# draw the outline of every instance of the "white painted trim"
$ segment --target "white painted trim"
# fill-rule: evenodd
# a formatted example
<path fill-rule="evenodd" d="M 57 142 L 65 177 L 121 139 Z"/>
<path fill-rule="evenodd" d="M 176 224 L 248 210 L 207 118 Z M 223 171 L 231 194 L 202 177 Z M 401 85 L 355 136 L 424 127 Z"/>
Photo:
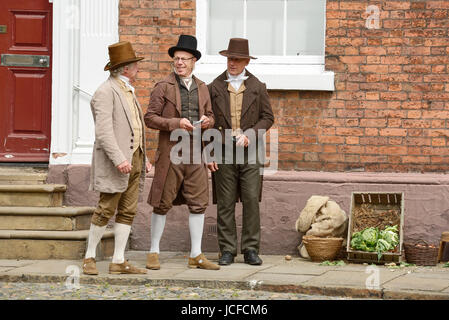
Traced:
<path fill-rule="evenodd" d="M 258 60 L 251 60 L 248 70 L 253 73 L 262 81 L 266 83 L 268 89 L 279 90 L 311 90 L 334 91 L 334 72 L 330 71 L 325 71 L 325 55 L 315 55 L 313 56 L 257 56 Z M 198 41 L 198 48 L 203 54 L 202 58 L 197 62 L 194 72 L 196 76 L 207 83 L 209 83 L 226 69 L 226 58 L 219 55 L 207 55 L 207 28 L 209 16 L 208 0 L 196 0 L 196 37 Z M 324 14 L 324 26 L 326 23 L 326 18 Z"/>
<path fill-rule="evenodd" d="M 335 91 L 334 82 L 334 72 L 323 70 L 323 65 L 309 65 L 305 66 L 297 65 L 259 65 L 250 63 L 247 68 L 252 73 L 267 85 L 267 89 L 272 90 L 310 90 L 331 91 Z M 216 64 L 198 64 L 197 62 L 194 73 L 197 77 L 208 84 L 220 74 L 226 70 L 226 63 Z"/>
<path fill-rule="evenodd" d="M 52 136 L 49 164 L 90 164 L 94 139 L 94 125 L 90 108 L 91 95 L 108 75 L 103 69 L 108 60 L 107 53 L 107 45 L 118 41 L 119 0 L 53 0 L 53 69 L 52 92 Z M 64 155 L 56 158 L 52 155 Z"/>

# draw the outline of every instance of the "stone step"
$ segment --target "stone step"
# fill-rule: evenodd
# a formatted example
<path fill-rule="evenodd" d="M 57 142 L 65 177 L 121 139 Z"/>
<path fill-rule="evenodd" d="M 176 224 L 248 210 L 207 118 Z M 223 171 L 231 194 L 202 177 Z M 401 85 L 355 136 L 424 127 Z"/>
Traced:
<path fill-rule="evenodd" d="M 12 230 L 0 230 L 0 259 L 38 260 L 55 259 L 83 259 L 86 251 L 89 230 L 75 231 L 34 231 Z M 108 228 L 97 248 L 97 259 L 99 260 L 113 255 L 114 247 L 114 232 Z"/>
<path fill-rule="evenodd" d="M 0 185 L 0 206 L 25 206 L 48 207 L 53 207 L 62 206 L 64 193 L 66 190 L 66 185 L 58 184 L 44 184 L 42 185 Z"/>
<path fill-rule="evenodd" d="M 0 207 L 0 229 L 19 230 L 41 230 L 64 231 L 86 230 L 90 228 L 91 217 L 96 207 L 9 207 Z"/>
<path fill-rule="evenodd" d="M 46 182 L 48 172 L 48 168 L 21 167 L 7 166 L 0 166 L 0 185 L 21 184 L 29 185 L 42 184 Z"/>

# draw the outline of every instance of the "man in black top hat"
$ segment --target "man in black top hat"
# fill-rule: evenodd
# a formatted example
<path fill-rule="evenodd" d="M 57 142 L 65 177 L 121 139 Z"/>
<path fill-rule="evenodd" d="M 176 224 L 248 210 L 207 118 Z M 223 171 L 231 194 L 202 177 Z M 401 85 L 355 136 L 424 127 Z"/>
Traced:
<path fill-rule="evenodd" d="M 159 244 L 165 225 L 166 214 L 174 205 L 187 204 L 190 213 L 189 218 L 189 227 L 191 242 L 191 251 L 188 266 L 192 268 L 199 268 L 217 270 L 219 266 L 209 261 L 201 251 L 201 244 L 204 222 L 204 214 L 209 202 L 208 176 L 206 164 L 201 160 L 199 164 L 194 162 L 193 135 L 189 134 L 190 157 L 188 163 L 174 164 L 170 158 L 172 149 L 178 142 L 169 140 L 173 130 L 182 129 L 192 133 L 195 122 L 197 128 L 206 129 L 213 127 L 214 121 L 208 89 L 205 83 L 192 75 L 195 62 L 201 58 L 201 53 L 196 49 L 197 41 L 195 37 L 188 35 L 181 35 L 176 46 L 171 47 L 168 52 L 173 61 L 174 70 L 164 79 L 157 83 L 151 94 L 149 106 L 144 117 L 146 125 L 150 128 L 159 130 L 159 141 L 155 159 L 155 173 L 148 200 L 153 209 L 151 220 L 151 248 L 147 258 L 147 269 L 160 269 L 159 256 Z"/>

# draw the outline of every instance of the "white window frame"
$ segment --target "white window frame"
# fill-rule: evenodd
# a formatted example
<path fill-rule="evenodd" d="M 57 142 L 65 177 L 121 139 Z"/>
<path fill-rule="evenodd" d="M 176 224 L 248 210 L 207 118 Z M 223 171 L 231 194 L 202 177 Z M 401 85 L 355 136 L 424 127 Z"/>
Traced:
<path fill-rule="evenodd" d="M 287 1 L 284 2 L 283 56 L 257 56 L 258 60 L 252 59 L 247 68 L 250 72 L 254 73 L 260 80 L 266 83 L 268 89 L 279 90 L 315 90 L 334 91 L 334 73 L 331 71 L 325 71 L 325 55 L 289 56 L 286 55 L 287 32 L 286 31 Z M 214 55 L 210 55 L 206 54 L 207 50 L 208 7 L 208 0 L 196 0 L 196 37 L 198 41 L 198 50 L 202 53 L 202 57 L 196 64 L 194 73 L 202 80 L 209 83 L 226 69 L 226 58 L 218 54 Z M 244 36 L 246 38 L 246 10 L 247 0 L 242 0 L 244 3 Z M 326 25 L 326 18 L 324 14 L 324 19 L 323 24 Z"/>

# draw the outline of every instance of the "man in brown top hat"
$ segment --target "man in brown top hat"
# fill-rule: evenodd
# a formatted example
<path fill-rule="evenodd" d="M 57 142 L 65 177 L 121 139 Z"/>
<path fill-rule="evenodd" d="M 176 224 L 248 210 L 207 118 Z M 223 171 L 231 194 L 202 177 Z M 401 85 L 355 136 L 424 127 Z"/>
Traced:
<path fill-rule="evenodd" d="M 201 244 L 204 222 L 204 214 L 209 202 L 208 176 L 206 164 L 201 160 L 199 164 L 193 161 L 195 151 L 193 147 L 193 136 L 187 133 L 190 151 L 190 157 L 186 163 L 174 164 L 171 158 L 171 152 L 177 142 L 170 139 L 171 133 L 178 128 L 192 133 L 195 123 L 198 130 L 212 128 L 214 121 L 208 90 L 204 82 L 192 75 L 195 63 L 201 57 L 201 53 L 196 49 L 197 41 L 195 37 L 188 35 L 181 35 L 176 46 L 171 47 L 168 51 L 169 56 L 173 59 L 174 69 L 166 78 L 157 83 L 151 94 L 149 106 L 145 115 L 145 123 L 150 128 L 159 130 L 159 141 L 155 159 L 155 173 L 150 192 L 148 202 L 153 208 L 151 220 L 151 248 L 147 258 L 147 269 L 160 269 L 159 257 L 159 244 L 165 225 L 166 214 L 174 205 L 187 204 L 189 211 L 189 227 L 191 243 L 191 250 L 188 264 L 189 268 L 199 268 L 217 270 L 219 266 L 209 261 L 201 251 Z"/>
<path fill-rule="evenodd" d="M 227 57 L 227 70 L 220 75 L 209 85 L 212 107 L 215 117 L 215 126 L 223 135 L 223 149 L 221 163 L 212 162 L 207 165 L 212 172 L 214 201 L 217 205 L 217 224 L 219 248 L 221 256 L 219 260 L 219 265 L 230 265 L 237 254 L 237 236 L 235 218 L 235 207 L 236 199 L 241 199 L 243 206 L 243 221 L 241 243 L 241 251 L 244 255 L 244 262 L 253 265 L 259 265 L 263 263 L 258 255 L 260 244 L 260 226 L 259 205 L 262 189 L 262 178 L 260 171 L 262 161 L 257 150 L 264 147 L 258 138 L 259 134 L 269 129 L 274 122 L 274 118 L 265 84 L 261 82 L 245 68 L 254 57 L 249 55 L 248 39 L 232 38 L 229 42 L 228 49 L 218 52 L 222 55 Z M 243 160 L 236 157 L 239 152 L 243 154 Z M 227 142 L 227 133 L 233 138 Z M 224 160 L 231 155 L 230 162 Z"/>
<path fill-rule="evenodd" d="M 138 70 L 138 63 L 143 57 L 137 57 L 129 42 L 120 42 L 108 46 L 110 60 L 103 70 L 110 70 L 110 76 L 96 91 L 91 101 L 91 109 L 95 123 L 95 140 L 93 152 L 89 190 L 100 191 L 99 201 L 92 217 L 86 254 L 83 263 L 83 274 L 98 275 L 95 260 L 96 248 L 103 235 L 109 220 L 117 212 L 114 225 L 115 243 L 114 254 L 109 267 L 109 274 L 135 274 L 146 273 L 146 269 L 140 269 L 133 266 L 124 259 L 124 253 L 133 220 L 137 211 L 138 193 L 142 191 L 146 172 L 151 169 L 151 165 L 146 161 L 145 150 L 145 135 L 142 112 L 131 82 L 135 80 Z"/>

